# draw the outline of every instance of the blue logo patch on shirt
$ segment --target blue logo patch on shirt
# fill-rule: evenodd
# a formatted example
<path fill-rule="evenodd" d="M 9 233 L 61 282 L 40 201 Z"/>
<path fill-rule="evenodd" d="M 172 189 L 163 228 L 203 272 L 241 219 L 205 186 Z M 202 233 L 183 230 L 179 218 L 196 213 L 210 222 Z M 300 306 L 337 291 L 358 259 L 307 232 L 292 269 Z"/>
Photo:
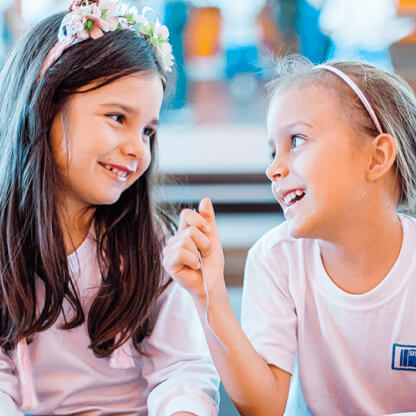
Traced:
<path fill-rule="evenodd" d="M 397 370 L 416 371 L 416 345 L 411 345 L 393 344 L 392 365 L 392 369 Z"/>

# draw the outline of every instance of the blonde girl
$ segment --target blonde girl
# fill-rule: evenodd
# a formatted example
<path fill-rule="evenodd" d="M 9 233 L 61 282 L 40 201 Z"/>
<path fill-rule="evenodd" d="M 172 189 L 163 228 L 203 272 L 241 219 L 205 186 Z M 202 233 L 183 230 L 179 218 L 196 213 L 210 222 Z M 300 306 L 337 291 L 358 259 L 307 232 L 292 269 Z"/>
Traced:
<path fill-rule="evenodd" d="M 416 206 L 416 99 L 411 87 L 399 76 L 360 62 L 337 62 L 316 66 L 301 58 L 288 57 L 279 64 L 277 78 L 271 84 L 271 97 L 267 125 L 273 160 L 267 170 L 273 192 L 283 211 L 286 221 L 263 236 L 250 250 L 246 264 L 242 313 L 242 331 L 232 312 L 223 279 L 223 258 L 211 203 L 206 199 L 201 202 L 199 214 L 184 210 L 178 234 L 171 239 L 165 251 L 164 265 L 192 295 L 202 318 L 209 299 L 208 323 L 202 319 L 212 355 L 225 387 L 242 415 L 262 415 L 299 414 L 288 401 L 290 382 L 301 388 L 309 411 L 317 415 L 377 415 L 416 410 L 416 301 L 416 219 L 397 210 L 413 213 Z M 204 289 L 202 270 L 206 279 L 208 297 Z M 198 251 L 202 254 L 203 268 L 199 266 Z M 298 365 L 294 373 L 296 354 Z"/>

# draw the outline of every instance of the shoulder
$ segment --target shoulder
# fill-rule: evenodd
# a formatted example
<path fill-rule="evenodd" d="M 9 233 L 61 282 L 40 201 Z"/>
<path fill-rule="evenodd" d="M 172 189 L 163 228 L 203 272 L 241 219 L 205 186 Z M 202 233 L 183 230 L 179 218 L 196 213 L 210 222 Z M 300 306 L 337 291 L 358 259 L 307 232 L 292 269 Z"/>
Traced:
<path fill-rule="evenodd" d="M 407 231 L 414 235 L 416 235 L 416 218 L 413 217 L 409 215 L 403 214 L 399 214 L 399 217 L 401 221 L 403 228 Z"/>

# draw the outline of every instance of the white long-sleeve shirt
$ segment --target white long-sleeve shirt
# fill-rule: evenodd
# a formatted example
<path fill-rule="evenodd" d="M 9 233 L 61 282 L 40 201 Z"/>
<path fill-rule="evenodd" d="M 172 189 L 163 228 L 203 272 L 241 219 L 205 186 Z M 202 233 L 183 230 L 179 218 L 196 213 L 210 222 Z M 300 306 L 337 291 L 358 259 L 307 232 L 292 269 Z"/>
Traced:
<path fill-rule="evenodd" d="M 60 330 L 63 316 L 48 330 L 37 334 L 28 348 L 33 370 L 33 380 L 40 406 L 29 414 L 35 415 L 72 414 L 93 416 L 100 415 L 140 415 L 169 416 L 176 412 L 187 411 L 200 416 L 214 416 L 218 414 L 217 399 L 219 379 L 211 360 L 196 310 L 189 294 L 173 281 L 157 300 L 155 311 L 156 321 L 152 334 L 142 342 L 143 351 L 149 356 L 139 354 L 135 349 L 131 349 L 138 366 L 126 369 L 119 369 L 110 367 L 110 358 L 97 358 L 88 347 L 90 341 L 85 323 L 71 330 Z M 89 236 L 68 259 L 74 278 L 78 285 L 84 309 L 88 311 L 101 280 L 96 258 L 95 243 Z M 0 352 L 0 416 L 22 416 L 19 381 L 13 357 Z"/>

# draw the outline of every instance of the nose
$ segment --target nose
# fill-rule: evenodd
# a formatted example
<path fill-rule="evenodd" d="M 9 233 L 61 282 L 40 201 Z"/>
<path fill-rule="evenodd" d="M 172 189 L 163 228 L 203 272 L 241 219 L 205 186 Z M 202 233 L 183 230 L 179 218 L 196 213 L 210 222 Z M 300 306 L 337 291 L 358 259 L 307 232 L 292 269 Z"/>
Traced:
<path fill-rule="evenodd" d="M 131 135 L 128 139 L 124 141 L 121 147 L 122 153 L 136 159 L 140 159 L 143 158 L 147 151 L 149 145 L 145 142 L 141 134 L 139 135 Z"/>
<path fill-rule="evenodd" d="M 266 170 L 266 174 L 270 181 L 276 181 L 277 179 L 281 179 L 286 178 L 289 173 L 290 172 L 287 161 L 283 156 L 284 155 L 277 154 L 270 165 Z"/>

